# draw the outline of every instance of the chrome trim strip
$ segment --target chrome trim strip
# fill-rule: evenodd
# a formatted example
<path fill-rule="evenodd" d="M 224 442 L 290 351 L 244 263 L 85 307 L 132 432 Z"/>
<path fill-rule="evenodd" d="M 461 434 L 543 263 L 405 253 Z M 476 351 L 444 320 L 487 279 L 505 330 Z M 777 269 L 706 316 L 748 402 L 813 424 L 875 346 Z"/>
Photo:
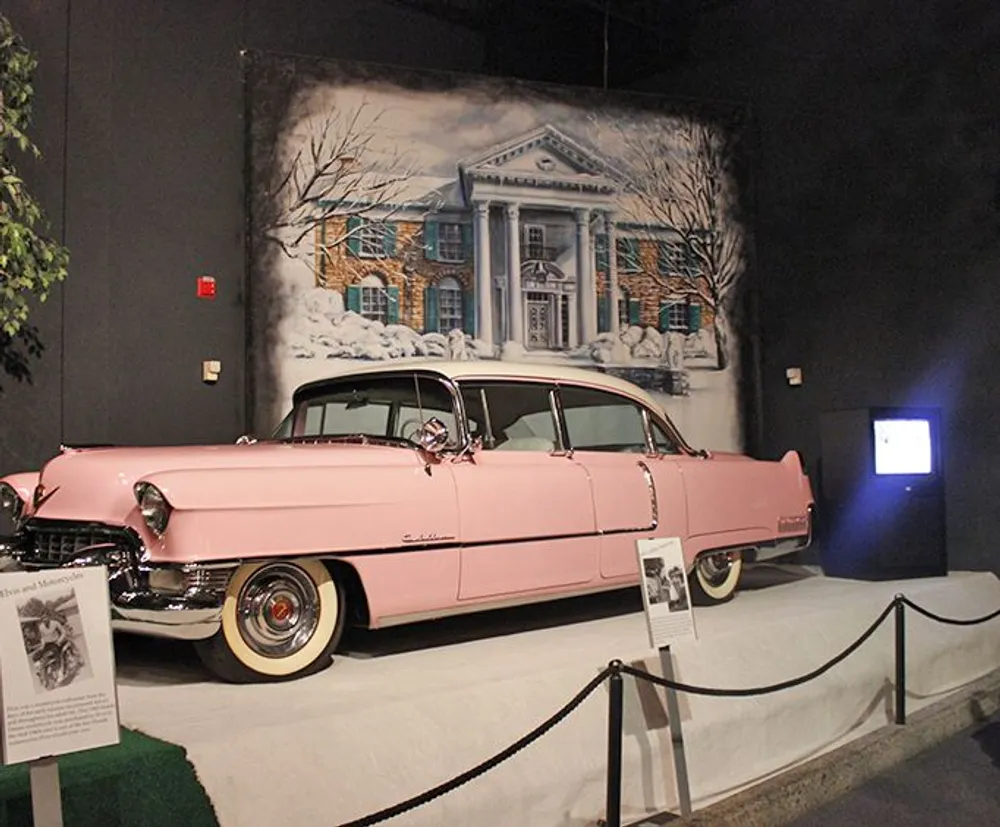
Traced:
<path fill-rule="evenodd" d="M 549 404 L 555 427 L 555 431 L 558 443 L 557 449 L 550 453 L 554 456 L 564 456 L 572 458 L 574 450 L 569 441 L 562 410 L 561 399 L 558 393 L 558 386 L 554 386 L 549 389 Z"/>
<path fill-rule="evenodd" d="M 652 525 L 648 528 L 639 530 L 650 531 L 656 530 L 659 524 L 658 499 L 655 485 L 655 481 L 650 469 L 646 462 L 640 460 L 637 463 L 642 470 L 649 493 L 652 519 Z"/>
<path fill-rule="evenodd" d="M 479 387 L 480 403 L 483 408 L 484 418 L 485 436 L 489 441 L 489 445 L 485 447 L 489 450 L 494 448 L 496 442 L 492 427 L 492 423 L 485 387 Z"/>
<path fill-rule="evenodd" d="M 654 440 L 650 414 L 649 410 L 644 406 L 639 406 L 643 427 L 646 446 L 646 453 L 651 459 L 659 456 Z"/>

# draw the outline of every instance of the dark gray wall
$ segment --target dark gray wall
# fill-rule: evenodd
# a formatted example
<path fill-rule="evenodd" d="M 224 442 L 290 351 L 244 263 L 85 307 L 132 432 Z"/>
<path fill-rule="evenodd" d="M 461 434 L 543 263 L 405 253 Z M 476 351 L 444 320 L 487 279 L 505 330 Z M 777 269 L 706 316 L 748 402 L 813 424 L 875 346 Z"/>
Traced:
<path fill-rule="evenodd" d="M 761 292 L 765 451 L 774 457 L 787 447 L 802 448 L 814 469 L 819 450 L 818 414 L 829 409 L 886 404 L 928 404 L 943 407 L 949 544 L 953 565 L 1000 569 L 994 538 L 1000 533 L 1000 512 L 993 503 L 1000 484 L 996 445 L 1000 443 L 1000 388 L 996 382 L 1000 357 L 1000 210 L 1000 5 L 993 0 L 879 0 L 826 0 L 804 4 L 748 0 L 702 20 L 692 42 L 687 67 L 642 85 L 666 93 L 686 92 L 750 100 L 758 127 L 756 251 Z M 802 366 L 806 384 L 790 389 L 783 379 L 786 366 Z"/>
<path fill-rule="evenodd" d="M 298 52 L 442 69 L 481 70 L 484 58 L 482 39 L 468 31 L 380 0 L 282 2 L 278 0 L 171 0 L 68 0 L 40 4 L 31 0 L 6 0 L 3 11 L 40 59 L 33 135 L 46 155 L 41 163 L 25 163 L 29 181 L 71 252 L 70 278 L 36 316 L 47 352 L 33 366 L 33 386 L 4 380 L 0 403 L 0 473 L 35 467 L 65 442 L 160 443 L 230 441 L 245 425 L 244 231 L 242 48 Z M 218 279 L 218 298 L 212 302 L 195 299 L 195 278 L 202 273 Z M 222 377 L 216 386 L 201 383 L 201 361 L 220 359 Z"/>

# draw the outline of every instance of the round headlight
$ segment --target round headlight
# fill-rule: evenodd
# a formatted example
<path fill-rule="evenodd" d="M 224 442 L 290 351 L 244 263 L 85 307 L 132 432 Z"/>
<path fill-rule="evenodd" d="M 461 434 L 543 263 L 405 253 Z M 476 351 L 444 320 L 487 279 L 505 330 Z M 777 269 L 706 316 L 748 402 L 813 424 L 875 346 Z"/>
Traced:
<path fill-rule="evenodd" d="M 134 488 L 135 495 L 144 521 L 153 532 L 159 535 L 165 531 L 171 512 L 171 507 L 162 492 L 155 486 L 149 483 L 137 483 Z"/>
<path fill-rule="evenodd" d="M 0 483 L 0 511 L 7 514 L 16 521 L 21 515 L 25 503 L 15 489 L 9 483 Z"/>

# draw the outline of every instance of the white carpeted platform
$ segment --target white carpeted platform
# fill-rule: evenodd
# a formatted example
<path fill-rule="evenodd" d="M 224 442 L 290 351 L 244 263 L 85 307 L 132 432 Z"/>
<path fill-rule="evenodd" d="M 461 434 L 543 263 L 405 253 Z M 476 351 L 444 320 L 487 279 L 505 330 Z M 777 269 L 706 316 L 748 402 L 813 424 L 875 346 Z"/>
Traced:
<path fill-rule="evenodd" d="M 363 655 L 340 657 L 328 672 L 289 685 L 231 686 L 209 682 L 183 647 L 133 639 L 119 648 L 119 689 L 123 724 L 185 746 L 225 827 L 274 823 L 333 826 L 393 804 L 460 773 L 516 740 L 559 708 L 614 657 L 659 671 L 658 656 L 649 650 L 637 592 L 629 594 L 366 634 L 356 643 Z M 749 574 L 748 587 L 730 605 L 696 610 L 698 641 L 675 646 L 677 680 L 716 687 L 748 687 L 783 680 L 816 668 L 856 638 L 897 593 L 948 617 L 973 617 L 1000 608 L 1000 581 L 990 573 L 954 573 L 949 578 L 868 583 L 829 579 L 796 567 L 761 567 Z M 680 701 L 695 809 L 892 720 L 893 631 L 891 619 L 862 649 L 825 676 L 805 686 L 764 697 L 737 700 L 687 696 Z M 552 827 L 594 825 L 604 814 L 607 696 L 606 685 L 542 739 L 481 779 L 386 824 Z M 911 712 L 1000 666 L 1000 619 L 974 627 L 941 626 L 908 611 L 908 683 Z M 626 678 L 625 770 L 622 816 L 629 821 L 676 805 L 663 694 Z M 498 635 L 512 624 L 534 628 Z"/>

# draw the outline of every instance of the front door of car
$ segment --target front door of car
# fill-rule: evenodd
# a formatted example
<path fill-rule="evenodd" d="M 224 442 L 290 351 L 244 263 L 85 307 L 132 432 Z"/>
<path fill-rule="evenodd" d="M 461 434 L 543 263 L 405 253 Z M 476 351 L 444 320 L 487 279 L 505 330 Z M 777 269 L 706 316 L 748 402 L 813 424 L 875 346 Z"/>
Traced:
<path fill-rule="evenodd" d="M 606 391 L 562 384 L 559 391 L 568 442 L 572 449 L 573 460 L 586 470 L 590 482 L 597 527 L 601 533 L 600 572 L 602 579 L 612 579 L 638 575 L 636 540 L 661 533 L 661 513 L 670 508 L 669 520 L 675 521 L 676 493 L 680 485 L 679 480 L 671 478 L 669 471 L 650 458 L 642 410 L 630 399 Z M 667 502 L 663 497 L 664 493 L 675 494 Z"/>
<path fill-rule="evenodd" d="M 452 464 L 458 502 L 461 563 L 459 598 L 463 600 L 510 597 L 537 591 L 581 588 L 598 577 L 599 540 L 595 531 L 595 518 L 588 471 L 561 451 L 552 405 L 552 386 L 542 383 L 503 381 L 462 384 L 462 394 L 471 429 L 483 446 Z"/>

